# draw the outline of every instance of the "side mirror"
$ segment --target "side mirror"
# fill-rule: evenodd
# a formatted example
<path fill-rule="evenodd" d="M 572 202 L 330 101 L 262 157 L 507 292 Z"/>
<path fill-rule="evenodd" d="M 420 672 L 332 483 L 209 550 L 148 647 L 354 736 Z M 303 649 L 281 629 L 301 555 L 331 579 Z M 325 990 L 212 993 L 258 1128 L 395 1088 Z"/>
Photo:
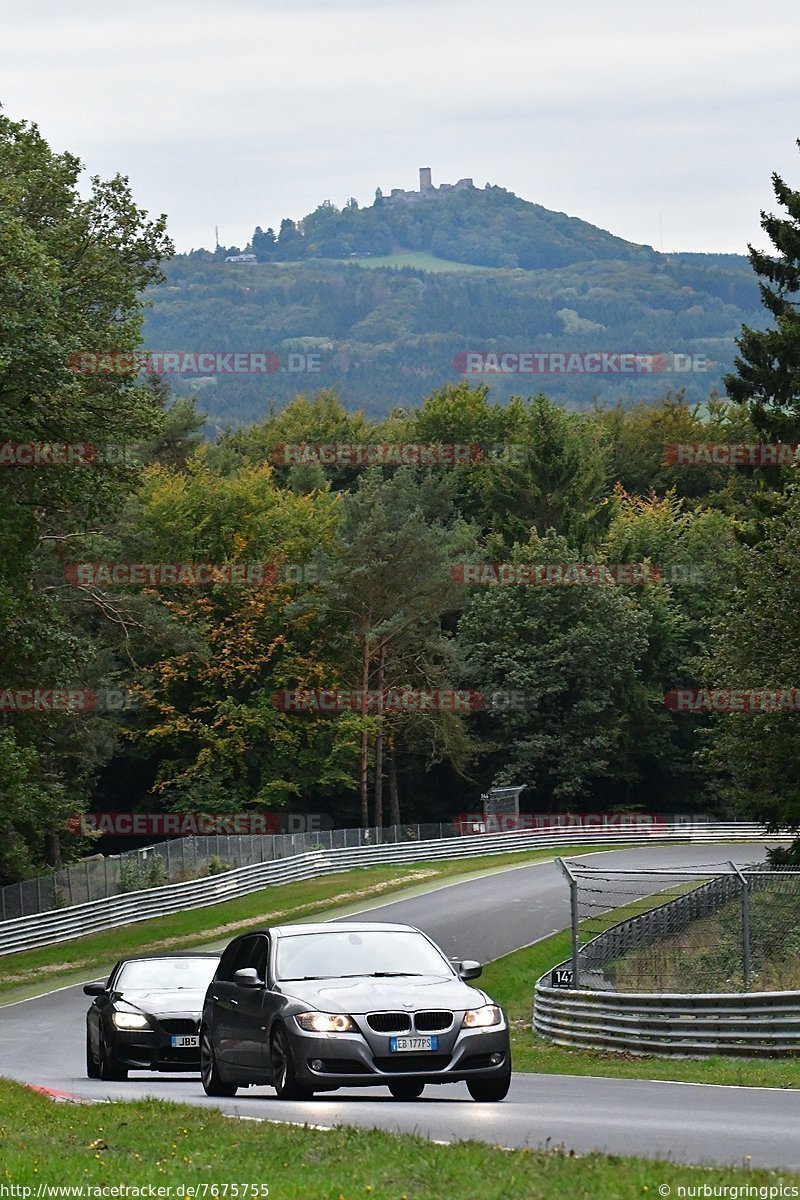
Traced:
<path fill-rule="evenodd" d="M 105 983 L 99 982 L 93 982 L 83 985 L 83 993 L 88 996 L 98 996 L 103 995 L 106 991 L 106 987 Z"/>
<path fill-rule="evenodd" d="M 459 970 L 459 974 L 462 980 L 466 981 L 474 979 L 478 977 L 482 974 L 482 964 L 478 961 L 466 959 L 461 962 Z"/>
<path fill-rule="evenodd" d="M 264 987 L 263 981 L 259 979 L 257 971 L 253 967 L 237 970 L 234 975 L 234 983 L 238 986 L 243 988 L 254 989 Z"/>

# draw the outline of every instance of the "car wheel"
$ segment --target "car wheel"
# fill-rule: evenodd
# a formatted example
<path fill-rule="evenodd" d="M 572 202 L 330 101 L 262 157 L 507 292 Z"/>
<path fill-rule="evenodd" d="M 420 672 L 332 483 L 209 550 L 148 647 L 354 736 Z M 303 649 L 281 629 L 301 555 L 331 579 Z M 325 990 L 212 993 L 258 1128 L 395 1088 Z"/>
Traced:
<path fill-rule="evenodd" d="M 301 1084 L 297 1080 L 294 1062 L 287 1033 L 279 1024 L 274 1030 L 270 1044 L 270 1054 L 273 1086 L 279 1099 L 284 1100 L 299 1100 L 310 1099 L 313 1095 L 313 1089 Z"/>
<path fill-rule="evenodd" d="M 237 1084 L 229 1083 L 222 1079 L 219 1073 L 212 1043 L 208 1030 L 204 1029 L 201 1034 L 200 1045 L 200 1065 L 201 1079 L 204 1090 L 207 1095 L 217 1097 L 232 1097 L 236 1095 L 238 1088 Z"/>
<path fill-rule="evenodd" d="M 105 1081 L 120 1081 L 128 1079 L 128 1068 L 121 1064 L 116 1057 L 109 1049 L 101 1026 L 99 1034 L 99 1078 Z"/>
<path fill-rule="evenodd" d="M 90 1037 L 87 1029 L 86 1040 L 86 1073 L 88 1078 L 93 1079 L 101 1079 L 101 1071 L 92 1051 Z"/>
<path fill-rule="evenodd" d="M 481 1102 L 494 1102 L 503 1100 L 509 1091 L 511 1080 L 511 1073 L 510 1069 L 503 1076 L 492 1079 L 476 1079 L 467 1081 L 468 1090 L 473 1100 Z"/>
<path fill-rule="evenodd" d="M 412 1101 L 420 1097 L 424 1089 L 424 1082 L 411 1079 L 400 1079 L 392 1081 L 388 1085 L 389 1091 L 394 1098 L 401 1101 Z"/>

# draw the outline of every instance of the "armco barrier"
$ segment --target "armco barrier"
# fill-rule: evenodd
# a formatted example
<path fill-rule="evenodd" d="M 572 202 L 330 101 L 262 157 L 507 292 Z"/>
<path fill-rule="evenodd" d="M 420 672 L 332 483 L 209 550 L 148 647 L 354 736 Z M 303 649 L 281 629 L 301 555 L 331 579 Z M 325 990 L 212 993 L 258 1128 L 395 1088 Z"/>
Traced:
<path fill-rule="evenodd" d="M 764 1056 L 800 1054 L 800 992 L 670 993 L 617 991 L 602 977 L 602 967 L 627 951 L 669 936 L 741 894 L 740 876 L 733 874 L 720 876 L 667 903 L 613 925 L 580 950 L 581 971 L 595 973 L 594 988 L 553 988 L 549 983 L 555 970 L 572 968 L 571 960 L 560 964 L 540 978 L 535 987 L 533 1019 L 534 1031 L 556 1043 L 580 1048 L 643 1054 Z M 764 887 L 776 875 L 759 866 L 745 869 L 750 889 Z"/>
<path fill-rule="evenodd" d="M 565 849 L 586 844 L 623 845 L 654 841 L 686 843 L 709 843 L 731 841 L 763 841 L 769 837 L 761 824 L 700 822 L 641 828 L 635 824 L 590 830 L 565 828 L 558 832 L 529 830 L 367 846 L 356 848 L 312 851 L 285 859 L 239 868 L 215 876 L 124 894 L 0 923 L 0 955 L 65 941 L 91 933 L 241 897 L 267 887 L 378 864 L 405 864 L 457 858 L 476 858 L 488 855 L 538 849 Z"/>
<path fill-rule="evenodd" d="M 800 991 L 727 994 L 664 994 L 576 991 L 549 988 L 540 980 L 535 989 L 534 1030 L 558 1044 L 583 1048 L 663 1055 L 784 1055 L 800 1053 Z"/>

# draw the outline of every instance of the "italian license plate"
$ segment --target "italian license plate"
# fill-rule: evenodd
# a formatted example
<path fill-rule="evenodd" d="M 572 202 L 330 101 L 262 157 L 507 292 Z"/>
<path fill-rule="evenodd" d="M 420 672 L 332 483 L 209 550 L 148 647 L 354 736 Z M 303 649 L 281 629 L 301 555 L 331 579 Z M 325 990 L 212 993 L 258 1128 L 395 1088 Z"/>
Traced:
<path fill-rule="evenodd" d="M 390 1037 L 390 1052 L 417 1052 L 438 1051 L 438 1037 L 433 1036 L 417 1037 Z"/>
<path fill-rule="evenodd" d="M 199 1048 L 199 1035 L 172 1035 L 170 1041 L 171 1046 L 175 1048 Z"/>

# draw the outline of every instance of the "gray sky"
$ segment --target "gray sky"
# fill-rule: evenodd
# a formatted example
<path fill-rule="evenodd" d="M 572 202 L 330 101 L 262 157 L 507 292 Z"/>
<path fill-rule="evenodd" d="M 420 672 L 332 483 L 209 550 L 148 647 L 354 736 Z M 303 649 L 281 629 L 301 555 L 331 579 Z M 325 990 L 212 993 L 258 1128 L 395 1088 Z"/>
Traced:
<path fill-rule="evenodd" d="M 570 4 L 525 0 L 169 0 L 68 0 L 1 0 L 0 97 L 8 117 L 35 120 L 53 147 L 77 153 L 92 174 L 128 173 L 138 203 L 153 213 L 167 212 L 178 250 L 213 245 L 215 223 L 225 244 L 245 244 L 256 224 L 277 226 L 284 215 L 299 218 L 328 198 L 340 207 L 352 194 L 362 205 L 372 203 L 375 188 L 416 187 L 418 166 L 432 166 L 434 183 L 471 176 L 479 187 L 489 180 L 539 204 L 583 218 L 628 239 L 668 250 L 745 251 L 747 240 L 764 246 L 758 210 L 775 207 L 769 178 L 775 169 L 793 186 L 800 186 L 800 88 L 800 10 L 797 0 L 574 0 Z"/>

